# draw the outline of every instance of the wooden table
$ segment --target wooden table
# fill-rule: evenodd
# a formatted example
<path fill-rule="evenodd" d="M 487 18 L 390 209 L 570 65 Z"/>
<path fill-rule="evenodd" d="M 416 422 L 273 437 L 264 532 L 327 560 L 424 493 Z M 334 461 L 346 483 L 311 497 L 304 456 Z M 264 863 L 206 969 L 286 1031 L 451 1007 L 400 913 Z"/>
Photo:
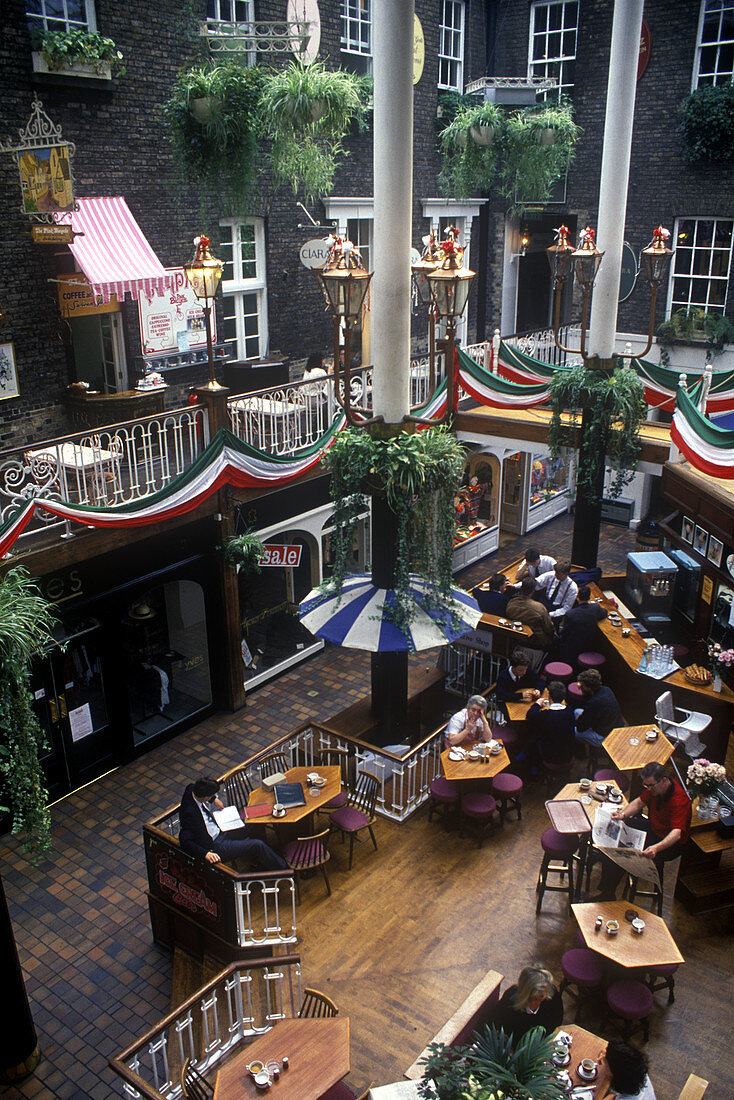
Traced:
<path fill-rule="evenodd" d="M 523 636 L 527 638 L 531 637 L 533 632 L 530 627 L 522 624 L 518 627 L 514 627 L 511 621 L 504 616 L 499 616 L 489 613 L 483 613 L 479 624 L 507 635 L 513 635 L 519 638 Z"/>
<path fill-rule="evenodd" d="M 311 815 L 321 806 L 340 793 L 342 788 L 341 779 L 341 770 L 339 766 L 316 766 L 291 768 L 286 774 L 286 782 L 291 783 L 302 783 L 307 805 L 289 808 L 283 816 L 275 818 L 272 814 L 248 819 L 254 824 L 260 822 L 276 825 L 295 823 Z M 275 803 L 275 793 L 263 787 L 259 787 L 253 791 L 248 799 L 248 807 L 267 803 L 272 807 Z M 306 777 L 312 771 L 327 779 L 326 783 L 315 796 L 310 794 Z"/>
<path fill-rule="evenodd" d="M 247 1065 L 258 1060 L 266 1063 L 270 1060 L 282 1061 L 284 1055 L 289 1058 L 290 1065 L 271 1086 L 267 1094 L 270 1100 L 317 1100 L 350 1071 L 350 1033 L 348 1017 L 337 1016 L 332 1018 L 293 1018 L 280 1021 L 264 1035 L 250 1043 L 222 1066 L 217 1075 L 214 1090 L 214 1100 L 246 1100 L 264 1095 L 254 1082 L 247 1069 Z"/>
<path fill-rule="evenodd" d="M 586 815 L 593 826 L 597 812 L 603 802 L 593 797 L 592 792 L 597 784 L 593 784 L 590 791 L 583 791 L 577 783 L 570 783 L 565 785 L 551 801 L 551 804 L 557 801 L 580 800 L 585 795 L 590 797 L 590 803 L 581 803 Z M 627 801 L 623 794 L 621 801 L 614 804 L 617 808 L 627 806 Z M 616 787 L 616 783 L 610 782 L 610 787 Z M 547 810 L 550 803 L 546 803 Z M 554 823 L 554 828 L 558 827 Z"/>
<path fill-rule="evenodd" d="M 599 1061 L 607 1049 L 607 1041 L 575 1024 L 564 1025 L 559 1029 L 571 1035 L 573 1041 L 570 1049 L 571 1057 L 571 1063 L 565 1068 L 572 1080 L 573 1087 L 595 1085 L 594 1095 L 595 1100 L 601 1100 L 608 1095 L 611 1077 L 606 1061 Z M 598 1070 L 596 1079 L 592 1082 L 584 1081 L 578 1074 L 577 1070 L 580 1063 L 587 1058 L 592 1059 L 598 1063 Z"/>
<path fill-rule="evenodd" d="M 456 781 L 486 779 L 492 778 L 509 766 L 510 760 L 506 750 L 503 745 L 502 751 L 494 755 L 490 755 L 487 761 L 462 759 L 463 760 L 453 760 L 449 758 L 450 749 L 445 749 L 441 754 L 441 760 L 446 780 Z M 476 746 L 481 746 L 485 742 L 466 742 L 459 747 L 468 750 Z"/>
<path fill-rule="evenodd" d="M 651 966 L 683 963 L 684 959 L 679 950 L 663 919 L 655 914 L 645 911 L 640 912 L 646 926 L 642 934 L 634 933 L 631 924 L 625 918 L 625 912 L 634 907 L 627 900 L 608 902 L 574 903 L 571 907 L 587 946 L 597 953 L 626 968 L 643 968 Z M 604 925 L 609 919 L 616 919 L 620 925 L 619 932 L 613 936 L 607 935 Z M 601 915 L 604 924 L 598 932 L 595 928 L 595 921 Z"/>
<path fill-rule="evenodd" d="M 642 726 L 630 726 L 613 729 L 603 742 L 603 747 L 619 770 L 624 771 L 639 770 L 647 764 L 653 762 L 665 764 L 674 753 L 674 746 L 659 730 L 657 740 L 649 742 L 645 739 L 647 731 L 657 727 L 649 723 Z M 635 746 L 629 742 L 635 739 L 639 742 Z"/>

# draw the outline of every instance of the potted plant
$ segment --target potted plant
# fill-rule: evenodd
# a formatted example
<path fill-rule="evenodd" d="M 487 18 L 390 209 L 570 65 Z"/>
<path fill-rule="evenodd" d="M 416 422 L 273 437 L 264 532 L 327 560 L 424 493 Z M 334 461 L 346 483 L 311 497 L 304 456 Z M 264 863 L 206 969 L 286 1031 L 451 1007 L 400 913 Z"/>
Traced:
<path fill-rule="evenodd" d="M 695 165 L 728 162 L 734 157 L 734 87 L 731 83 L 714 85 L 706 84 L 698 88 L 688 96 L 683 105 L 681 132 L 685 155 L 688 162 Z"/>
<path fill-rule="evenodd" d="M 515 212 L 522 212 L 528 203 L 543 203 L 549 198 L 552 186 L 567 170 L 573 158 L 573 149 L 581 132 L 573 120 L 571 109 L 568 105 L 550 105 L 538 110 L 515 112 L 508 118 L 502 165 L 502 192 Z"/>
<path fill-rule="evenodd" d="M 710 820 L 717 816 L 719 800 L 716 796 L 719 786 L 726 778 L 726 770 L 721 764 L 710 762 L 704 758 L 697 758 L 687 767 L 687 775 L 688 793 L 693 798 L 697 796 L 699 800 L 697 811 L 700 819 Z"/>
<path fill-rule="evenodd" d="M 272 165 L 275 181 L 280 184 L 289 183 L 295 192 L 302 186 L 307 202 L 330 193 L 339 157 L 345 154 L 343 140 L 353 122 L 359 122 L 366 110 L 364 81 L 350 73 L 340 70 L 329 70 L 320 62 L 305 63 L 295 59 L 286 68 L 272 72 L 266 77 L 263 92 L 262 113 L 265 132 L 272 142 Z"/>
<path fill-rule="evenodd" d="M 706 362 L 722 352 L 726 344 L 734 343 L 734 326 L 724 314 L 719 312 L 708 312 L 699 307 L 683 307 L 673 312 L 668 320 L 661 323 L 657 330 L 657 337 L 661 350 L 661 362 L 665 367 L 670 363 L 670 349 L 675 343 L 687 345 L 703 344 L 707 347 Z"/>
<path fill-rule="evenodd" d="M 258 535 L 250 530 L 243 534 L 229 537 L 222 548 L 224 560 L 238 572 L 243 571 L 246 575 L 257 574 L 262 572 L 261 561 L 265 552 L 264 546 Z"/>
<path fill-rule="evenodd" d="M 88 78 L 111 79 L 113 69 L 121 75 L 124 71 L 121 65 L 124 56 L 111 39 L 85 29 L 71 31 L 47 31 L 38 41 L 39 49 L 33 52 L 33 71 L 46 73 L 55 72 Z"/>
<path fill-rule="evenodd" d="M 500 109 L 493 103 L 486 102 L 460 108 L 441 133 L 440 140 L 443 157 L 443 164 L 439 179 L 440 185 L 445 192 L 459 198 L 466 198 L 478 191 L 489 191 L 496 176 L 498 155 L 502 142 L 505 125 L 505 117 Z"/>
<path fill-rule="evenodd" d="M 172 142 L 174 159 L 186 175 L 194 175 L 220 192 L 223 186 L 233 199 L 238 210 L 243 210 L 254 184 L 258 163 L 262 71 L 257 67 L 243 68 L 233 60 L 220 63 L 208 62 L 181 72 L 176 79 L 171 95 L 164 107 L 164 119 Z"/>

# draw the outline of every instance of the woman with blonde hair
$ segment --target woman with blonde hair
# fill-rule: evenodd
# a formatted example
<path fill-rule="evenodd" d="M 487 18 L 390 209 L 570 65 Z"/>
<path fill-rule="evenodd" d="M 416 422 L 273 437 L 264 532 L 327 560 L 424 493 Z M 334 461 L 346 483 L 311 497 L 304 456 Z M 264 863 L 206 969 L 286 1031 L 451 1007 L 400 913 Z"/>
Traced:
<path fill-rule="evenodd" d="M 502 1027 L 507 1035 L 512 1033 L 515 1045 L 525 1033 L 536 1027 L 541 1027 L 546 1034 L 550 1034 L 561 1024 L 563 1016 L 563 1004 L 561 994 L 555 986 L 552 974 L 539 963 L 534 963 L 525 967 L 520 973 L 517 984 L 508 988 L 499 1001 L 496 1023 L 498 1027 Z"/>

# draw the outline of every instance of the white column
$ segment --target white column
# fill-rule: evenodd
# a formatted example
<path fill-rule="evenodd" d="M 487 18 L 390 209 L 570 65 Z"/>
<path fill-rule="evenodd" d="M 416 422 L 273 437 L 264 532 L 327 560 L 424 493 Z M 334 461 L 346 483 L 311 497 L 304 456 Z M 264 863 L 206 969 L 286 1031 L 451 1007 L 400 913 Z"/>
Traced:
<path fill-rule="evenodd" d="M 589 354 L 608 359 L 614 354 L 623 241 L 624 235 L 637 72 L 644 0 L 615 0 L 609 69 L 597 232 L 597 245 L 605 254 L 598 272 L 593 293 L 589 337 Z"/>
<path fill-rule="evenodd" d="M 413 63 L 414 0 L 392 0 L 374 4 L 374 206 L 371 347 L 373 366 L 373 411 L 388 423 L 398 423 L 410 410 L 410 268 L 413 177 Z"/>

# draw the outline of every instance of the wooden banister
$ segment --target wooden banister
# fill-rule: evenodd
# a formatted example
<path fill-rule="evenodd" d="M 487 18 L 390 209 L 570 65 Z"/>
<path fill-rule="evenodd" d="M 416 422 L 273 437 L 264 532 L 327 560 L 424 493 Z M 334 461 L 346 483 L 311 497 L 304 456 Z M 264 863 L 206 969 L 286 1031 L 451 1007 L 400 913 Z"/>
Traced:
<path fill-rule="evenodd" d="M 499 994 L 503 976 L 497 972 L 490 970 L 433 1038 L 430 1043 L 440 1043 L 447 1046 L 463 1044 L 473 1031 L 489 1022 L 495 1008 L 499 1001 Z M 420 1080 L 423 1076 L 423 1068 L 420 1063 L 429 1055 L 428 1043 L 405 1073 L 404 1077 L 410 1080 Z"/>

